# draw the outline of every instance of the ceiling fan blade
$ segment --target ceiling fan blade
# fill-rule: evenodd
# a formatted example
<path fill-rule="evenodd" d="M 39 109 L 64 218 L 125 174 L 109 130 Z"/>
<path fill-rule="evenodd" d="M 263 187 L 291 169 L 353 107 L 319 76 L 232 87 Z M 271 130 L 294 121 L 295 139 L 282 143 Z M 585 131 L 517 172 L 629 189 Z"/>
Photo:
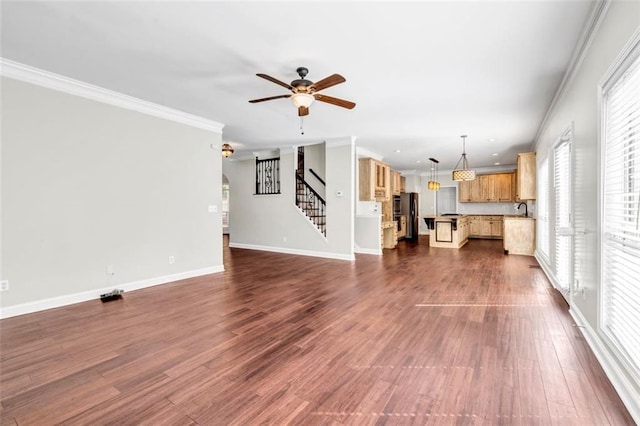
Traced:
<path fill-rule="evenodd" d="M 298 109 L 298 114 L 300 117 L 305 116 L 309 114 L 309 109 L 308 107 L 300 106 Z"/>
<path fill-rule="evenodd" d="M 265 74 L 259 74 L 255 74 L 258 76 L 274 83 L 286 88 L 293 91 L 293 87 L 287 83 L 281 81 Z"/>
<path fill-rule="evenodd" d="M 345 82 L 346 80 L 344 77 L 338 74 L 334 74 L 314 83 L 309 87 L 309 91 L 319 91 L 338 84 Z"/>
<path fill-rule="evenodd" d="M 352 109 L 357 105 L 353 102 L 321 94 L 316 94 L 313 95 L 315 99 L 319 101 L 328 103 L 348 109 Z"/>
<path fill-rule="evenodd" d="M 277 99 L 285 98 L 289 98 L 291 95 L 289 94 L 285 94 L 287 95 L 281 95 L 264 98 L 257 99 L 253 100 L 249 100 L 250 103 L 255 103 L 272 100 Z"/>

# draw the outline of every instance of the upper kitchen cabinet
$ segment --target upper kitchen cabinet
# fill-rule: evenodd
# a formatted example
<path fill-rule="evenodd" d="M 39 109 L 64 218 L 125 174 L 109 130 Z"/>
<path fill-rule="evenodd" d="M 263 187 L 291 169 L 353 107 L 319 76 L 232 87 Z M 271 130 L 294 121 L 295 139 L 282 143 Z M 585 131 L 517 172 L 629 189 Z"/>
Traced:
<path fill-rule="evenodd" d="M 363 158 L 359 160 L 359 201 L 380 201 L 378 202 L 390 201 L 391 197 L 390 167 L 386 164 L 371 158 Z"/>
<path fill-rule="evenodd" d="M 398 171 L 390 170 L 391 181 L 392 191 L 391 189 L 392 195 L 400 195 L 400 194 L 405 191 L 402 190 L 401 175 Z"/>
<path fill-rule="evenodd" d="M 477 175 L 475 180 L 471 181 L 463 181 L 459 182 L 459 202 L 482 202 L 483 192 L 482 188 L 484 183 L 480 175 Z"/>
<path fill-rule="evenodd" d="M 516 193 L 516 201 L 532 200 L 536 199 L 536 152 L 529 152 L 518 154 L 517 161 Z"/>
<path fill-rule="evenodd" d="M 496 187 L 496 196 L 498 202 L 510 202 L 514 201 L 513 177 L 515 173 L 504 173 L 500 174 L 497 174 L 495 179 Z"/>
<path fill-rule="evenodd" d="M 513 189 L 513 173 L 500 173 L 481 175 L 477 175 L 475 180 L 471 181 L 464 181 L 459 183 L 459 202 L 466 202 L 482 203 L 489 202 L 510 202 L 514 200 Z"/>

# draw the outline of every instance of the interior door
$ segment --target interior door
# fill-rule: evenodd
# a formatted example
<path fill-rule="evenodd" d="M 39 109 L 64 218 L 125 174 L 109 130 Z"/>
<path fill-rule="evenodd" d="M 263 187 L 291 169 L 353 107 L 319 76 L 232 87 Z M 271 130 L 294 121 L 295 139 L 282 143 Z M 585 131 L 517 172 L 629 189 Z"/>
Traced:
<path fill-rule="evenodd" d="M 554 147 L 554 181 L 555 215 L 553 264 L 556 288 L 562 293 L 566 301 L 570 304 L 570 297 L 572 289 L 573 273 L 573 234 L 572 201 L 571 156 L 571 132 L 567 131 L 560 139 L 559 143 Z"/>

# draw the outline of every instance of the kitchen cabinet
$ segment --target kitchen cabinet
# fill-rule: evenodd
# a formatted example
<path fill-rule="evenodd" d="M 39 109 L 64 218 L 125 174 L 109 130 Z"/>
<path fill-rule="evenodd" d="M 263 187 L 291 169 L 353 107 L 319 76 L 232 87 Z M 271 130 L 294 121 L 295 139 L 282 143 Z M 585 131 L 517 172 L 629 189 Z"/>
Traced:
<path fill-rule="evenodd" d="M 397 221 L 385 221 L 381 223 L 381 245 L 383 249 L 391 249 L 396 247 L 397 243 L 398 236 L 397 231 Z"/>
<path fill-rule="evenodd" d="M 378 202 L 390 201 L 391 197 L 390 169 L 388 165 L 371 158 L 363 158 L 359 160 L 359 201 L 380 201 Z"/>
<path fill-rule="evenodd" d="M 469 221 L 469 235 L 474 236 L 478 235 L 478 236 L 482 234 L 482 223 L 483 221 L 475 216 L 470 216 Z"/>
<path fill-rule="evenodd" d="M 462 216 L 425 216 L 424 219 L 430 229 L 429 238 L 429 243 L 430 247 L 447 248 L 459 249 L 468 242 L 469 226 L 469 221 L 468 217 Z"/>
<path fill-rule="evenodd" d="M 391 180 L 392 191 L 391 191 L 393 195 L 399 195 L 402 193 L 401 176 L 399 172 L 391 170 L 390 172 Z"/>
<path fill-rule="evenodd" d="M 506 254 L 528 255 L 533 256 L 535 249 L 535 219 L 522 216 L 506 216 L 504 219 L 504 232 L 503 247 Z"/>
<path fill-rule="evenodd" d="M 407 218 L 404 214 L 399 217 L 399 222 L 397 236 L 398 239 L 407 237 L 406 236 L 407 230 Z"/>
<path fill-rule="evenodd" d="M 459 202 L 483 202 L 483 181 L 480 177 L 479 174 L 474 181 L 465 181 L 459 182 Z"/>
<path fill-rule="evenodd" d="M 501 174 L 496 174 L 494 180 L 495 178 L 496 190 L 497 202 L 511 202 L 515 200 L 513 193 L 514 193 L 512 183 L 514 179 L 514 173 L 503 173 Z"/>
<path fill-rule="evenodd" d="M 460 181 L 458 187 L 459 202 L 470 202 L 471 200 L 471 190 L 470 192 L 471 187 L 470 182 L 466 181 Z"/>
<path fill-rule="evenodd" d="M 475 216 L 469 216 L 469 237 L 474 238 L 494 238 L 498 239 L 503 237 L 503 216 L 497 215 L 493 216 L 487 215 L 477 215 Z"/>
<path fill-rule="evenodd" d="M 492 175 L 480 175 L 476 178 L 479 180 L 481 189 L 481 198 L 482 202 L 492 202 L 497 201 L 496 188 L 495 181 Z"/>
<path fill-rule="evenodd" d="M 493 174 L 477 175 L 474 181 L 459 182 L 459 202 L 509 202 L 514 201 L 514 193 L 513 188 L 514 174 L 510 172 L 508 173 L 497 173 Z"/>
<path fill-rule="evenodd" d="M 516 201 L 532 200 L 536 199 L 536 152 L 529 152 L 527 153 L 520 153 L 517 158 L 516 197 Z"/>
<path fill-rule="evenodd" d="M 402 176 L 400 176 L 400 191 L 401 193 L 405 193 L 406 191 L 406 177 Z"/>

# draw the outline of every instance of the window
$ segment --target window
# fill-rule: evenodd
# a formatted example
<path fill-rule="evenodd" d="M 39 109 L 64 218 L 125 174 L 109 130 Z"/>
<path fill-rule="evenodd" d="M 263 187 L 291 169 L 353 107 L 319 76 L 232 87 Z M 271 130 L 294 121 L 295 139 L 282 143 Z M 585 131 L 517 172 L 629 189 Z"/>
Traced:
<path fill-rule="evenodd" d="M 560 143 L 554 148 L 554 181 L 555 203 L 555 238 L 553 262 L 556 284 L 569 303 L 569 295 L 571 288 L 573 261 L 573 239 L 571 235 L 572 225 L 572 209 L 571 205 L 572 195 L 571 170 L 571 132 L 567 131 L 560 139 Z"/>
<path fill-rule="evenodd" d="M 627 52 L 626 57 L 617 65 L 602 88 L 602 138 L 601 145 L 602 167 L 602 210 L 600 227 L 602 244 L 601 251 L 601 328 L 623 362 L 637 379 L 640 375 L 640 286 L 640 210 L 639 206 L 640 192 L 639 154 L 640 144 L 640 36 L 636 36 L 634 47 Z"/>
<path fill-rule="evenodd" d="M 538 243 L 538 248 L 539 252 L 545 259 L 548 263 L 549 255 L 549 207 L 548 203 L 549 191 L 549 161 L 546 157 L 540 164 L 538 175 L 538 181 L 537 211 Z"/>
<path fill-rule="evenodd" d="M 256 156 L 256 165 L 255 167 L 256 171 L 255 194 L 257 195 L 280 194 L 280 158 L 276 158 L 260 159 Z"/>

